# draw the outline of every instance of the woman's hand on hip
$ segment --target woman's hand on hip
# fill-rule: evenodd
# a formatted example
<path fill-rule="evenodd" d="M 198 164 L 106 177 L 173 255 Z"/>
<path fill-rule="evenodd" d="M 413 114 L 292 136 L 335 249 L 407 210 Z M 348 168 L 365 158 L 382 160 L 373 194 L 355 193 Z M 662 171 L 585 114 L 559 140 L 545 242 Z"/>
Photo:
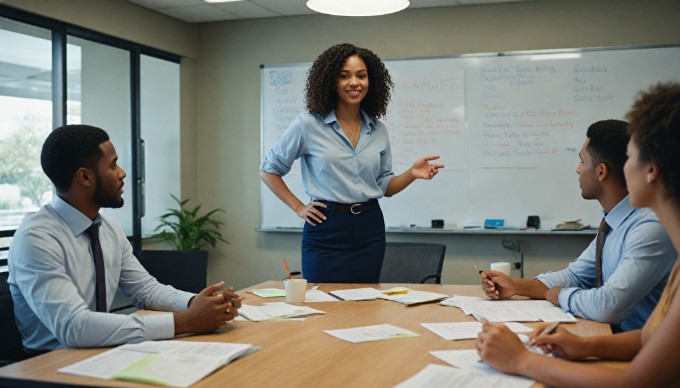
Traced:
<path fill-rule="evenodd" d="M 311 225 L 314 226 L 321 223 L 326 220 L 326 217 L 320 210 L 316 209 L 316 206 L 324 208 L 327 208 L 327 205 L 321 202 L 314 201 L 296 210 L 296 214 L 301 218 Z"/>

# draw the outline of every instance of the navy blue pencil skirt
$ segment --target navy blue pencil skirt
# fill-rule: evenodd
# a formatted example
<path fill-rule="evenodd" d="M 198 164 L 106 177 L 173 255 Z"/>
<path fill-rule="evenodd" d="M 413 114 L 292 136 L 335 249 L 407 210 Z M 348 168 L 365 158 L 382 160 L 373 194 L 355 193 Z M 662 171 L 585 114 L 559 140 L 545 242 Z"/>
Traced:
<path fill-rule="evenodd" d="M 364 210 L 359 214 L 353 214 L 346 205 L 323 201 L 328 205 L 327 209 L 319 208 L 327 218 L 324 222 L 315 226 L 305 223 L 303 231 L 302 246 L 302 273 L 304 278 L 311 282 L 338 283 L 378 283 L 385 250 L 385 230 L 383 214 L 376 199 L 365 203 L 364 207 L 371 207 L 371 210 Z"/>

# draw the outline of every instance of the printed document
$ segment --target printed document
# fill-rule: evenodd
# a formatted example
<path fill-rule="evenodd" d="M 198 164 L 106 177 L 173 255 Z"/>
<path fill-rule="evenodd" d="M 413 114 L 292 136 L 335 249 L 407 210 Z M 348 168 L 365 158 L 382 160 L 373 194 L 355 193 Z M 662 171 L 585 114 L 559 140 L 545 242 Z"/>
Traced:
<path fill-rule="evenodd" d="M 314 287 L 306 292 L 305 303 L 314 302 L 337 302 L 340 300 L 318 289 L 318 286 L 314 286 Z"/>
<path fill-rule="evenodd" d="M 421 335 L 389 324 L 383 324 L 381 325 L 368 326 L 334 330 L 324 330 L 324 332 L 335 337 L 352 343 L 356 343 L 381 340 L 410 337 L 417 337 Z"/>
<path fill-rule="evenodd" d="M 576 318 L 572 314 L 564 312 L 562 309 L 545 300 L 487 300 L 480 301 L 470 300 L 460 302 L 460 308 L 467 314 L 473 315 L 477 320 L 481 320 L 485 319 L 491 322 L 524 322 L 539 321 L 552 322 L 556 321 L 565 322 L 575 322 Z"/>
<path fill-rule="evenodd" d="M 482 329 L 482 323 L 475 321 L 473 322 L 455 322 L 433 323 L 422 323 L 421 325 L 434 333 L 447 340 L 476 339 L 478 334 Z M 516 333 L 529 332 L 533 330 L 532 328 L 522 324 L 514 322 L 508 322 L 504 324 L 512 331 Z"/>
<path fill-rule="evenodd" d="M 243 304 L 238 310 L 240 316 L 250 321 L 267 321 L 294 318 L 298 318 L 311 315 L 325 314 L 325 312 L 305 306 L 299 306 L 288 304 L 284 302 L 270 302 L 259 306 L 255 306 Z"/>
<path fill-rule="evenodd" d="M 165 385 L 177 387 L 187 387 L 235 359 L 256 352 L 260 347 L 244 344 L 206 342 L 170 341 L 147 341 L 136 344 L 126 344 L 60 369 L 58 372 L 103 379 L 121 380 L 160 385 Z"/>
<path fill-rule="evenodd" d="M 374 288 L 359 288 L 355 289 L 334 290 L 329 293 L 340 298 L 347 301 L 373 300 L 379 297 L 382 293 L 378 290 Z"/>
<path fill-rule="evenodd" d="M 394 294 L 388 295 L 382 293 L 377 297 L 388 300 L 408 305 L 413 305 L 437 301 L 450 297 L 447 295 L 438 293 L 423 291 L 414 290 L 410 290 L 405 293 Z"/>
<path fill-rule="evenodd" d="M 524 378 L 497 373 L 484 373 L 476 371 L 472 369 L 461 369 L 435 364 L 430 364 L 415 375 L 396 386 L 396 388 L 447 388 L 490 387 L 519 388 L 530 388 L 535 381 Z"/>

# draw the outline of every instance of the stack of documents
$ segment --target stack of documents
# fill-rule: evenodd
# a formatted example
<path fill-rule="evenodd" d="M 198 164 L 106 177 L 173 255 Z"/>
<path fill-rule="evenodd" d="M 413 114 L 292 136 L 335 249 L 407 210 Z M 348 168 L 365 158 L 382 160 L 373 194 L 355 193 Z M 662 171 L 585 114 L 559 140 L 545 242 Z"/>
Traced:
<path fill-rule="evenodd" d="M 423 291 L 413 290 L 409 290 L 404 293 L 399 293 L 388 295 L 381 293 L 378 298 L 389 300 L 407 305 L 413 305 L 432 302 L 439 301 L 447 298 L 450 296 L 443 294 L 438 293 Z"/>
<path fill-rule="evenodd" d="M 579 219 L 575 220 L 572 220 L 566 221 L 559 223 L 553 228 L 550 230 L 555 231 L 576 231 L 583 230 L 589 228 L 589 225 L 581 224 Z"/>
<path fill-rule="evenodd" d="M 272 288 L 264 288 L 260 289 L 256 289 L 250 292 L 253 294 L 260 297 L 265 298 L 285 297 L 285 291 L 284 289 Z"/>
<path fill-rule="evenodd" d="M 246 344 L 176 341 L 148 341 L 136 344 L 126 344 L 58 370 L 58 372 L 97 378 L 130 381 L 159 385 L 165 385 L 177 387 L 187 387 L 235 359 L 256 352 L 260 347 Z"/>
<path fill-rule="evenodd" d="M 353 301 L 372 300 L 376 299 L 382 295 L 381 291 L 374 288 L 359 288 L 355 289 L 335 290 L 329 293 L 343 300 L 349 301 Z"/>
<path fill-rule="evenodd" d="M 314 287 L 306 291 L 305 303 L 314 302 L 335 302 L 339 300 L 326 293 L 318 289 L 318 286 L 314 286 Z M 255 295 L 264 298 L 268 298 L 285 297 L 285 290 L 276 288 L 264 288 L 262 289 L 256 289 L 250 292 Z"/>
<path fill-rule="evenodd" d="M 483 301 L 488 301 L 489 299 L 485 297 L 468 296 L 458 295 L 454 295 L 447 299 L 440 302 L 440 306 L 441 305 L 456 307 L 463 309 L 465 311 L 463 307 L 466 302 Z M 468 315 L 471 315 L 467 312 L 464 312 Z"/>
<path fill-rule="evenodd" d="M 545 300 L 491 300 L 459 299 L 446 304 L 450 305 L 455 304 L 465 312 L 465 314 L 472 315 L 478 320 L 487 320 L 491 322 L 525 322 L 538 321 L 553 322 L 557 321 L 562 322 L 575 322 L 576 318 L 572 314 L 564 312 L 562 309 Z"/>
<path fill-rule="evenodd" d="M 267 321 L 299 318 L 311 315 L 325 314 L 325 312 L 305 306 L 299 306 L 288 304 L 284 302 L 274 302 L 270 303 L 266 303 L 260 306 L 243 305 L 238 310 L 240 316 L 250 321 Z"/>

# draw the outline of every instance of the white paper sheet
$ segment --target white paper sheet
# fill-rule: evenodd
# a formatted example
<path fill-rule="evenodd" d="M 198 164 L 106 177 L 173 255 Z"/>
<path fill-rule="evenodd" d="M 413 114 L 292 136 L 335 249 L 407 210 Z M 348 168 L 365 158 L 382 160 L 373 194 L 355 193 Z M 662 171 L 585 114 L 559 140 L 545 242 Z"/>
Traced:
<path fill-rule="evenodd" d="M 334 295 L 346 301 L 354 301 L 369 300 L 373 300 L 377 298 L 381 295 L 381 291 L 374 288 L 356 288 L 358 289 L 353 289 L 335 290 L 330 292 L 330 294 Z"/>
<path fill-rule="evenodd" d="M 335 337 L 352 343 L 356 343 L 381 340 L 409 337 L 416 337 L 421 335 L 389 324 L 381 324 L 383 325 L 378 325 L 332 330 L 324 330 L 324 332 Z"/>
<path fill-rule="evenodd" d="M 421 325 L 436 334 L 447 340 L 452 340 L 473 339 L 477 338 L 478 333 L 482 330 L 482 323 L 476 321 L 474 322 L 455 322 L 433 323 L 422 323 Z M 514 322 L 507 322 L 506 325 L 512 331 L 516 333 L 525 332 L 529 332 L 533 330 L 531 327 Z"/>
<path fill-rule="evenodd" d="M 438 293 L 423 291 L 411 290 L 406 293 L 400 294 L 387 295 L 382 293 L 377 297 L 388 300 L 408 305 L 420 304 L 429 302 L 436 301 L 443 299 L 448 298 L 448 295 Z"/>
<path fill-rule="evenodd" d="M 491 322 L 523 322 L 542 321 L 551 322 L 555 321 L 566 322 L 575 322 L 576 318 L 572 314 L 564 312 L 560 308 L 545 300 L 487 300 L 480 301 L 470 300 L 460 302 L 461 304 L 460 308 L 472 314 L 476 319 L 481 320 L 485 319 Z"/>
<path fill-rule="evenodd" d="M 326 312 L 306 306 L 299 306 L 288 304 L 284 302 L 272 302 L 257 306 L 243 304 L 238 310 L 241 317 L 251 321 L 264 321 L 303 317 L 309 315 L 324 314 Z"/>
<path fill-rule="evenodd" d="M 533 384 L 533 380 L 502 374 L 481 373 L 471 369 L 461 369 L 434 364 L 430 364 L 415 375 L 396 386 L 396 388 L 448 388 L 491 387 L 516 388 L 529 388 Z"/>
<path fill-rule="evenodd" d="M 204 342 L 174 341 L 146 341 L 141 343 L 123 345 L 105 352 L 59 369 L 58 372 L 103 379 L 112 379 L 160 384 L 178 387 L 187 387 L 211 373 L 216 369 L 229 363 L 234 359 L 256 351 L 260 348 L 247 344 L 239 344 Z"/>
<path fill-rule="evenodd" d="M 312 302 L 336 302 L 340 301 L 336 298 L 320 290 L 316 286 L 306 292 L 305 303 Z"/>

